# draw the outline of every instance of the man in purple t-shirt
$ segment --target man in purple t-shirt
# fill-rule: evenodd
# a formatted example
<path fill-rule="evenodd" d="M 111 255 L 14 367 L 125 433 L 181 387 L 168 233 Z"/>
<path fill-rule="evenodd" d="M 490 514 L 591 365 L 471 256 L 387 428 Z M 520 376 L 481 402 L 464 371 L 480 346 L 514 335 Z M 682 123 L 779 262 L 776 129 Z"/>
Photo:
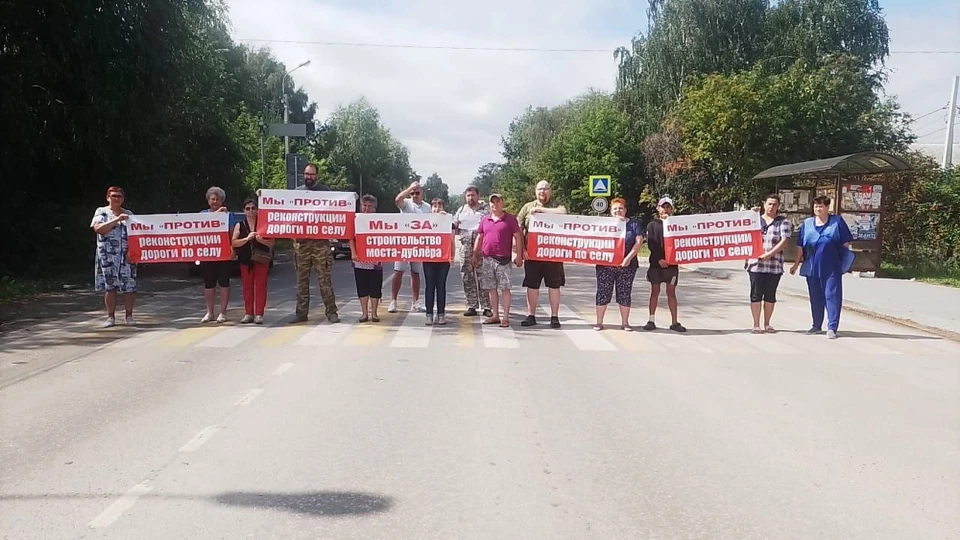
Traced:
<path fill-rule="evenodd" d="M 489 293 L 492 316 L 484 320 L 482 324 L 498 324 L 503 328 L 509 327 L 509 318 L 511 298 L 510 262 L 512 258 L 517 267 L 523 266 L 523 243 L 520 226 L 515 216 L 504 211 L 504 203 L 502 195 L 495 193 L 489 196 L 491 213 L 481 218 L 474 247 L 474 266 L 480 268 L 480 287 Z M 499 307 L 501 296 L 503 301 L 503 318 L 500 317 Z M 514 258 L 514 242 L 516 246 L 516 254 Z"/>

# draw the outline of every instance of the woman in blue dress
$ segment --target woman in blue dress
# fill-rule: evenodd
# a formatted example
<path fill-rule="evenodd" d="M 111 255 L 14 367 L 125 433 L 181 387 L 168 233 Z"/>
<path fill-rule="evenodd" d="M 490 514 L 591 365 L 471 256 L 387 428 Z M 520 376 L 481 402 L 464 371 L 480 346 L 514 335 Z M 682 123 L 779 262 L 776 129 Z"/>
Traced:
<path fill-rule="evenodd" d="M 836 340 L 842 306 L 842 275 L 849 270 L 852 257 L 849 247 L 853 239 L 848 226 L 842 218 L 829 212 L 830 198 L 821 196 L 814 199 L 814 216 L 804 220 L 799 230 L 798 239 L 798 252 L 796 261 L 789 271 L 794 275 L 798 268 L 807 281 L 813 321 L 808 334 L 821 334 L 824 318 L 824 309 L 827 314 L 827 337 Z"/>
<path fill-rule="evenodd" d="M 104 292 L 104 302 L 108 317 L 103 327 L 113 327 L 115 323 L 115 311 L 117 306 L 118 294 L 122 294 L 125 313 L 125 322 L 129 327 L 136 324 L 133 316 L 136 288 L 136 266 L 129 261 L 129 249 L 127 223 L 132 213 L 123 207 L 126 192 L 120 187 L 113 186 L 107 189 L 106 198 L 108 205 L 96 209 L 90 226 L 97 235 L 97 244 L 95 260 L 95 287 L 98 292 Z"/>

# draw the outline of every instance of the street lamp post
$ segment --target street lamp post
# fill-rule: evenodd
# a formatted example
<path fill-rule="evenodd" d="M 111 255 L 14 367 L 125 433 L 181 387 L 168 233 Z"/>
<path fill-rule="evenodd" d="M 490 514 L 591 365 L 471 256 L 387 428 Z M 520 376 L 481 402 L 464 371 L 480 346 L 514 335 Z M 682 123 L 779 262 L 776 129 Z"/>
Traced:
<path fill-rule="evenodd" d="M 284 74 L 281 81 L 281 87 L 284 111 L 284 124 L 289 124 L 289 101 L 285 89 L 285 81 L 288 76 L 298 69 L 309 65 L 312 61 L 307 60 Z M 289 136 L 284 136 L 285 156 L 290 153 Z"/>

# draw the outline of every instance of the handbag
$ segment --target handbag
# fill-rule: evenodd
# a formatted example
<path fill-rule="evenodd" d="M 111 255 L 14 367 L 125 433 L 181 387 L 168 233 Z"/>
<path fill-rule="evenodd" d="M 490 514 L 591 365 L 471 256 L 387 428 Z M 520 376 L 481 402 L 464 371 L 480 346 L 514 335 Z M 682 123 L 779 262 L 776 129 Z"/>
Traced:
<path fill-rule="evenodd" d="M 259 247 L 253 242 L 251 242 L 251 261 L 256 264 L 269 265 L 273 258 L 272 248 L 267 248 Z"/>

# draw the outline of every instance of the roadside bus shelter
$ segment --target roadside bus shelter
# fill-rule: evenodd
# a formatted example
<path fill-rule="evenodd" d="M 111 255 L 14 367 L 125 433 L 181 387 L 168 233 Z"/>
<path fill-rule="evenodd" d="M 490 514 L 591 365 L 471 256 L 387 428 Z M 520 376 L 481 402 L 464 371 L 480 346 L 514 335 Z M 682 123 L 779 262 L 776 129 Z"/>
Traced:
<path fill-rule="evenodd" d="M 830 211 L 842 217 L 848 224 L 854 239 L 851 246 L 856 256 L 851 270 L 862 272 L 875 272 L 880 270 L 882 242 L 881 224 L 884 212 L 883 199 L 884 174 L 911 170 L 910 165 L 898 157 L 883 152 L 861 152 L 853 154 L 779 166 L 768 169 L 756 175 L 753 180 L 776 179 L 776 190 L 782 200 L 781 213 L 792 222 L 796 230 L 804 219 L 813 215 L 813 198 L 826 195 L 831 201 Z M 787 261 L 793 262 L 796 254 L 796 232 L 789 242 L 784 255 Z"/>

